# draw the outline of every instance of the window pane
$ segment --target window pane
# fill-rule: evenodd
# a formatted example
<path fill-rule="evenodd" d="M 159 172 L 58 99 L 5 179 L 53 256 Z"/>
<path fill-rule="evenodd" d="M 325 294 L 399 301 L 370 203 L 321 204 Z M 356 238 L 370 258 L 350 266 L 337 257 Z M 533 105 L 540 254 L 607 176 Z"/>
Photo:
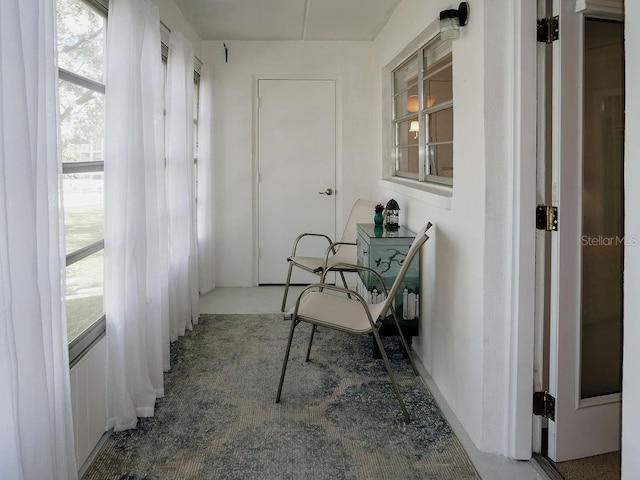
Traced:
<path fill-rule="evenodd" d="M 399 146 L 414 145 L 418 146 L 419 128 L 418 117 L 401 122 L 396 124 L 396 145 Z"/>
<path fill-rule="evenodd" d="M 66 253 L 68 254 L 88 245 L 100 240 L 104 237 L 103 229 L 104 213 L 103 180 L 103 172 L 70 174 L 64 175 L 63 183 Z"/>
<path fill-rule="evenodd" d="M 445 144 L 428 146 L 428 152 L 430 168 L 430 174 L 448 178 L 453 178 L 453 143 L 449 143 Z"/>
<path fill-rule="evenodd" d="M 103 300 L 104 270 L 104 259 L 103 250 L 66 267 L 66 299 L 68 334 L 69 343 L 78 336 L 88 327 L 96 321 L 104 312 Z"/>
<path fill-rule="evenodd" d="M 452 63 L 452 44 L 450 40 L 444 41 L 439 39 L 423 50 L 423 60 L 425 68 L 425 77 L 432 75 L 435 71 L 439 70 L 448 63 Z"/>
<path fill-rule="evenodd" d="M 193 150 L 194 158 L 198 158 L 198 129 L 199 107 L 199 82 L 194 81 L 193 100 Z"/>
<path fill-rule="evenodd" d="M 399 68 L 394 73 L 394 94 L 397 94 L 406 90 L 409 90 L 413 85 L 417 85 L 418 81 L 418 57 L 416 55 L 408 62 Z"/>
<path fill-rule="evenodd" d="M 624 263 L 626 244 L 636 248 L 633 234 L 630 242 L 625 242 L 624 159 L 625 120 L 624 43 L 624 26 L 622 22 L 587 19 L 584 26 L 584 69 L 582 121 L 582 189 L 581 286 L 580 390 L 582 399 L 622 392 L 623 331 L 623 295 Z"/>
<path fill-rule="evenodd" d="M 105 35 L 106 19 L 81 0 L 57 0 L 57 41 L 59 66 L 74 73 L 102 82 L 104 66 L 103 61 L 105 49 Z"/>
<path fill-rule="evenodd" d="M 396 174 L 412 174 L 408 176 L 417 178 L 419 172 L 419 168 L 418 145 L 413 146 L 396 148 Z"/>
<path fill-rule="evenodd" d="M 394 119 L 403 117 L 412 113 L 417 113 L 419 109 L 418 90 L 418 85 L 416 84 L 406 91 L 401 93 L 395 97 L 395 102 Z"/>
<path fill-rule="evenodd" d="M 199 104 L 199 84 L 198 82 L 194 82 L 193 99 L 193 118 L 196 123 L 198 119 L 198 115 L 199 111 L 198 112 Z"/>
<path fill-rule="evenodd" d="M 429 108 L 434 107 L 444 102 L 452 101 L 453 97 L 452 84 L 452 67 L 450 63 L 442 69 L 431 68 L 431 70 L 435 72 L 424 80 L 425 103 L 424 108 Z M 451 54 L 445 60 L 451 61 Z"/>
<path fill-rule="evenodd" d="M 103 161 L 104 115 L 104 95 L 61 79 L 59 83 L 60 105 L 60 117 L 62 148 L 62 162 L 70 162 Z"/>
<path fill-rule="evenodd" d="M 453 141 L 453 108 L 448 108 L 428 115 L 428 120 L 427 143 L 449 142 Z"/>

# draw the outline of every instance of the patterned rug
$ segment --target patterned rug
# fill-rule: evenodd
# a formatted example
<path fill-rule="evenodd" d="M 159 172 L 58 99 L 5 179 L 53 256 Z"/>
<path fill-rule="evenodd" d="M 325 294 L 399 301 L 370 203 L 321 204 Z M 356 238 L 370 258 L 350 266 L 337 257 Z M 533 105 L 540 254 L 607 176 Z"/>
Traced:
<path fill-rule="evenodd" d="M 165 374 L 165 398 L 158 400 L 155 417 L 139 420 L 138 428 L 111 435 L 84 476 L 83 480 L 246 479 L 412 479 L 455 480 L 480 478 L 420 377 L 414 376 L 408 361 L 403 357 L 397 338 L 387 337 L 383 339 L 413 423 L 405 424 L 382 361 L 372 359 L 372 339 L 321 329 L 315 335 L 310 363 L 303 362 L 311 326 L 304 324 L 297 326 L 280 404 L 274 403 L 290 323 L 278 315 L 203 315 L 194 330 L 171 345 L 171 371 Z"/>

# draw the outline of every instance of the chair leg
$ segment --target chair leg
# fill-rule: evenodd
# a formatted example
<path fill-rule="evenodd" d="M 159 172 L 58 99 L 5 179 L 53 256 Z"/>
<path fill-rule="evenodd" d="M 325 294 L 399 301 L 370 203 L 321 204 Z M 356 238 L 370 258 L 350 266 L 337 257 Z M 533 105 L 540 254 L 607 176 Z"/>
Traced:
<path fill-rule="evenodd" d="M 414 362 L 411 350 L 402 332 L 395 310 L 392 309 L 392 313 L 398 332 L 400 340 L 406 352 L 413 370 L 415 375 L 419 375 L 418 370 Z"/>
<path fill-rule="evenodd" d="M 305 362 L 309 362 L 311 348 L 314 337 L 315 331 L 316 333 L 317 325 L 313 323 L 310 337 L 305 360 Z"/>
<path fill-rule="evenodd" d="M 294 262 L 290 261 L 290 264 L 286 281 L 285 286 L 282 303 L 281 308 L 281 312 L 285 311 L 286 300 L 287 298 L 290 281 L 292 275 L 293 263 Z"/>
<path fill-rule="evenodd" d="M 410 423 L 410 418 L 402 397 L 394 375 L 388 358 L 385 350 L 379 335 L 376 329 L 373 329 L 373 333 L 374 337 L 379 349 L 386 368 L 390 379 L 392 384 L 393 390 L 396 397 L 401 408 L 406 423 Z"/>
<path fill-rule="evenodd" d="M 285 375 L 290 352 L 292 340 L 295 328 L 299 322 L 295 317 L 291 319 L 291 326 L 287 345 L 281 374 L 276 398 L 276 403 L 279 403 Z"/>
<path fill-rule="evenodd" d="M 341 278 L 343 285 L 345 289 L 348 289 L 348 286 L 343 272 L 341 271 L 339 271 L 339 274 Z"/>

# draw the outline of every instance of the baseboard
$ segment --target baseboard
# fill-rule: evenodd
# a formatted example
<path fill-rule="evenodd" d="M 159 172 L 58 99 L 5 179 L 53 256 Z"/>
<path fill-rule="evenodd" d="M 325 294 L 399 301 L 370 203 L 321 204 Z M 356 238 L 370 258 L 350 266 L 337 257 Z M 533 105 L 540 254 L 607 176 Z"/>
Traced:
<path fill-rule="evenodd" d="M 549 480 L 565 480 L 562 476 L 555 468 L 550 460 L 543 456 L 535 453 L 531 461 L 534 467 L 540 474 L 545 476 Z"/>
<path fill-rule="evenodd" d="M 436 403 L 442 412 L 482 479 L 501 480 L 525 479 L 540 480 L 549 480 L 550 477 L 545 476 L 535 469 L 531 461 L 510 459 L 501 455 L 491 454 L 480 451 L 475 445 L 458 419 L 435 383 L 414 351 L 413 356 L 420 375 L 422 379 L 433 396 Z"/>
<path fill-rule="evenodd" d="M 94 448 L 82 465 L 78 471 L 78 478 L 81 479 L 89 468 L 108 439 L 111 434 L 112 430 L 110 430 L 105 432 L 99 440 Z"/>

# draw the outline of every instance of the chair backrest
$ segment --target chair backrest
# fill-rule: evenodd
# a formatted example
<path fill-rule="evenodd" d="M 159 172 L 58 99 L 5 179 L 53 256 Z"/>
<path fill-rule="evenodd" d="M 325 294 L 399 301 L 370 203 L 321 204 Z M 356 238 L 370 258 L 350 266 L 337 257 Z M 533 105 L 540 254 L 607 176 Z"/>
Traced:
<path fill-rule="evenodd" d="M 387 312 L 392 305 L 392 303 L 398 291 L 406 273 L 414 257 L 429 237 L 426 232 L 433 225 L 429 221 L 425 226 L 420 229 L 412 243 L 393 284 L 389 290 L 382 312 Z"/>
<path fill-rule="evenodd" d="M 347 221 L 340 242 L 356 243 L 357 237 L 357 223 L 372 223 L 375 211 L 375 206 L 380 202 L 358 199 L 353 206 Z M 337 249 L 339 261 L 354 264 L 357 258 L 357 247 L 349 245 L 340 245 Z"/>
<path fill-rule="evenodd" d="M 355 243 L 357 239 L 357 223 L 373 223 L 373 219 L 375 211 L 375 206 L 379 203 L 374 201 L 358 199 L 353 206 L 347 221 L 340 241 L 345 242 Z"/>

